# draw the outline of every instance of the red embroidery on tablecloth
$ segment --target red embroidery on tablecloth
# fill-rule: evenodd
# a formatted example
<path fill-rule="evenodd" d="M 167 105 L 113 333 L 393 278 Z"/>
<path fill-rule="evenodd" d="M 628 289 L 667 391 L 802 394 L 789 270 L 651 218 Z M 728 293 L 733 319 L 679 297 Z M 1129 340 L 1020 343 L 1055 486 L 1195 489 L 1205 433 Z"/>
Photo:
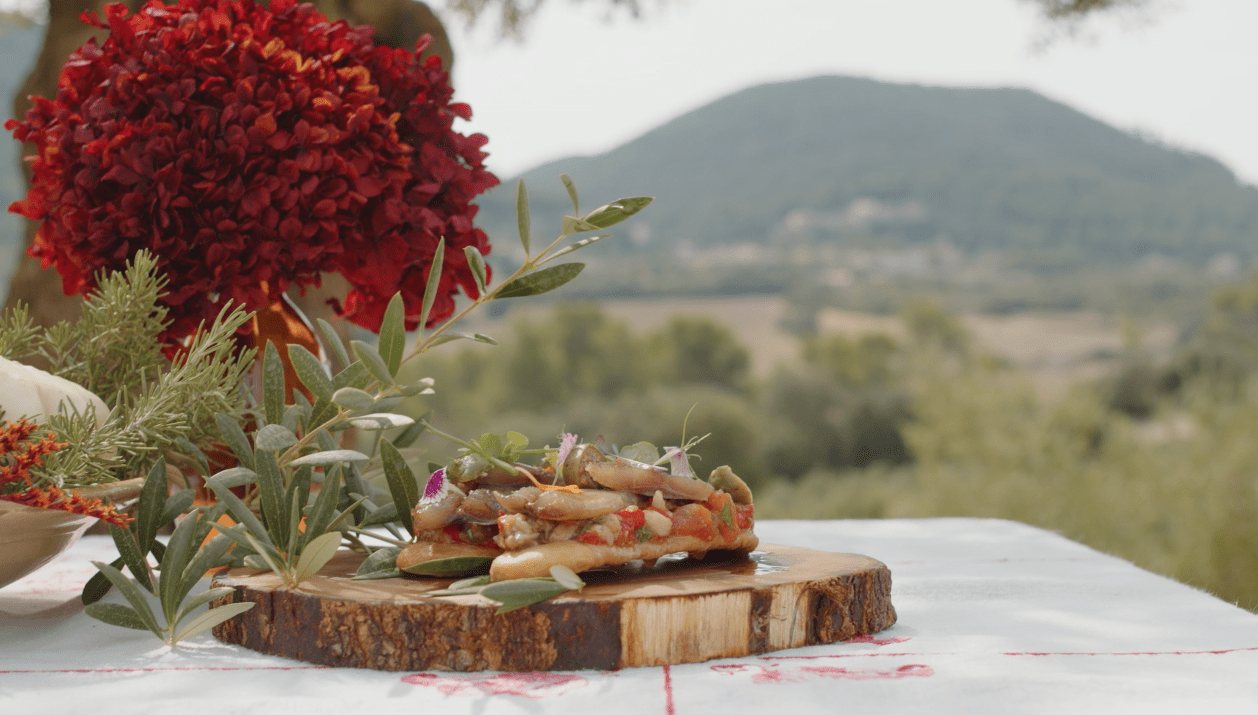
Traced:
<path fill-rule="evenodd" d="M 671 676 L 671 668 L 668 664 L 662 666 L 663 672 L 663 681 L 665 697 L 665 709 L 666 715 L 675 715 L 675 707 L 673 695 L 673 688 Z"/>
<path fill-rule="evenodd" d="M 863 644 L 867 643 L 881 646 L 902 643 L 911 639 L 907 637 L 879 638 L 870 635 L 862 635 L 843 641 L 844 644 Z"/>
<path fill-rule="evenodd" d="M 540 672 L 525 673 L 501 673 L 493 675 L 459 676 L 438 675 L 431 673 L 417 673 L 401 677 L 404 683 L 434 688 L 444 695 L 511 695 L 536 699 L 555 697 L 585 686 L 589 682 L 582 676 Z"/>
<path fill-rule="evenodd" d="M 928 677 L 934 675 L 933 668 L 923 664 L 907 664 L 890 670 L 872 669 L 844 668 L 829 666 L 783 666 L 776 663 L 767 666 L 750 664 L 729 664 L 712 666 L 712 671 L 730 675 L 750 675 L 752 682 L 760 685 L 785 683 L 800 684 L 812 679 L 821 678 L 835 680 L 894 680 L 912 677 Z"/>

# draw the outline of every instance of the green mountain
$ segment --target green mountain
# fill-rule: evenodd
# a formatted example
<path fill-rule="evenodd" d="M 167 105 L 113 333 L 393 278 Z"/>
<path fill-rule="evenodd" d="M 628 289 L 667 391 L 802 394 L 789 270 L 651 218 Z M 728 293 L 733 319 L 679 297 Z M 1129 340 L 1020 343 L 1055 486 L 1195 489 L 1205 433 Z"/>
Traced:
<path fill-rule="evenodd" d="M 628 230 L 633 239 L 602 251 L 657 252 L 735 246 L 837 245 L 872 248 L 895 248 L 945 240 L 963 252 L 1006 251 L 1081 264 L 1123 264 L 1155 253 L 1200 264 L 1225 251 L 1244 259 L 1258 255 L 1258 188 L 1243 185 L 1217 160 L 1146 141 L 1026 89 L 943 88 L 829 76 L 754 87 L 696 109 L 602 156 L 564 159 L 526 172 L 537 230 L 550 229 L 568 201 L 556 174 L 567 171 L 590 202 L 645 193 L 658 199 Z M 514 235 L 514 181 L 507 181 L 482 201 L 481 222 L 502 245 Z"/>

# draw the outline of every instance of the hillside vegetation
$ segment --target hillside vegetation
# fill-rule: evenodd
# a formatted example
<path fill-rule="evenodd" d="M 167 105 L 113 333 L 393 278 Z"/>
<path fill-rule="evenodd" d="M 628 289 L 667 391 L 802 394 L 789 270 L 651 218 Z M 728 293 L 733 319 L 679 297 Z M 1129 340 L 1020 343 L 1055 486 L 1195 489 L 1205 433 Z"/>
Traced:
<path fill-rule="evenodd" d="M 681 248 L 827 243 L 881 248 L 946 240 L 966 254 L 1005 250 L 1049 261 L 1126 263 L 1154 253 L 1200 263 L 1223 251 L 1251 258 L 1258 243 L 1258 188 L 1239 185 L 1229 170 L 1213 159 L 1151 143 L 1028 90 L 948 88 L 893 84 L 858 78 L 830 76 L 754 87 L 696 109 L 602 156 L 566 159 L 525 173 L 538 217 L 563 211 L 568 200 L 555 175 L 570 172 L 586 196 L 655 195 L 656 203 L 634 223 L 633 240 L 617 247 L 671 257 Z M 510 180 L 482 201 L 482 222 L 496 235 L 511 236 L 514 187 Z"/>
<path fill-rule="evenodd" d="M 417 416 L 430 412 L 441 430 L 469 439 L 485 432 L 521 431 L 535 444 L 557 444 L 562 431 L 623 445 L 645 439 L 658 445 L 679 445 L 687 436 L 712 434 L 695 449 L 700 473 L 728 463 L 757 490 L 757 516 L 764 518 L 864 518 L 950 515 L 1002 517 L 1042 526 L 1258 610 L 1258 440 L 1258 285 L 1258 281 L 1217 292 L 1201 330 L 1159 358 L 1132 341 L 1123 348 L 1118 372 L 1080 381 L 1050 397 L 1037 391 L 1027 373 L 985 351 L 955 316 L 929 303 L 906 309 L 894 334 L 822 332 L 800 339 L 801 361 L 761 376 L 750 371 L 749 349 L 726 327 L 708 318 L 678 316 L 642 331 L 590 303 L 559 305 L 548 315 L 518 314 L 500 334 L 497 349 L 481 345 L 430 354 L 404 369 L 436 379 L 436 394 L 414 399 L 405 409 Z M 433 462 L 452 456 L 451 444 L 431 437 L 424 443 Z"/>

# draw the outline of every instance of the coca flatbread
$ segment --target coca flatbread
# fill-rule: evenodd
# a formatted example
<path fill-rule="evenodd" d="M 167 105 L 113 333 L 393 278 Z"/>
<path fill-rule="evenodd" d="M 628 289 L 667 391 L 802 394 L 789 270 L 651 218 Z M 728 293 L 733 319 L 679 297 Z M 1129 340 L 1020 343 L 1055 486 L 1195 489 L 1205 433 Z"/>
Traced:
<path fill-rule="evenodd" d="M 552 566 L 563 565 L 577 572 L 622 565 L 637 560 L 652 562 L 668 554 L 683 552 L 698 557 L 715 550 L 751 552 L 759 542 L 753 532 L 754 510 L 750 489 L 727 467 L 717 468 L 705 482 L 687 473 L 672 474 L 659 467 L 617 457 L 607 457 L 591 445 L 581 445 L 564 457 L 558 470 L 516 465 L 516 475 L 487 466 L 474 474 L 460 473 L 459 483 L 443 479 L 440 489 L 420 501 L 411 514 L 417 542 L 403 549 L 396 562 L 404 572 L 457 576 L 436 566 L 474 563 L 449 559 L 492 558 L 488 569 L 492 581 L 548 576 Z"/>

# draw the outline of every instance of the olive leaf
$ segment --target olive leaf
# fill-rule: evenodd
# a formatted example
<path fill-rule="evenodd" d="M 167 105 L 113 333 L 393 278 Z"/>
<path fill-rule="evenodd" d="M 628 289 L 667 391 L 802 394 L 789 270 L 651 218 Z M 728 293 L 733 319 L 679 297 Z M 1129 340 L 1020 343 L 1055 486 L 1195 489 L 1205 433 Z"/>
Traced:
<path fill-rule="evenodd" d="M 282 419 L 285 402 L 285 381 L 284 368 L 274 341 L 267 340 L 262 363 L 262 373 L 264 413 L 267 422 L 271 424 L 279 423 Z"/>
<path fill-rule="evenodd" d="M 400 449 L 408 447 L 416 441 L 424 432 L 427 428 L 426 420 L 431 419 L 432 412 L 430 411 L 419 418 L 420 419 L 406 428 L 392 440 L 394 446 Z"/>
<path fill-rule="evenodd" d="M 408 533 L 413 532 L 411 510 L 419 502 L 419 488 L 414 474 L 397 448 L 389 441 L 381 441 L 380 446 L 380 453 L 389 490 L 397 511 L 398 518 Z"/>
<path fill-rule="evenodd" d="M 561 173 L 559 177 L 566 190 L 573 205 L 574 214 L 579 214 L 579 208 L 578 193 L 575 184 L 569 175 L 565 173 Z"/>
<path fill-rule="evenodd" d="M 432 560 L 411 565 L 403 569 L 406 573 L 425 576 L 439 577 L 462 576 L 487 573 L 494 557 L 490 556 L 461 556 Z"/>
<path fill-rule="evenodd" d="M 357 360 L 332 377 L 332 387 L 336 390 L 346 387 L 351 387 L 363 390 L 370 385 L 373 375 L 361 361 Z"/>
<path fill-rule="evenodd" d="M 218 472 L 208 480 L 226 487 L 239 487 L 256 482 L 257 474 L 252 470 L 241 467 L 234 467 Z"/>
<path fill-rule="evenodd" d="M 437 294 L 444 261 L 445 242 L 443 237 L 439 240 L 434 253 L 425 288 L 419 321 L 419 328 L 422 332 L 425 327 Z"/>
<path fill-rule="evenodd" d="M 405 347 L 406 337 L 404 327 L 404 318 L 405 308 L 401 292 L 399 291 L 393 295 L 385 311 L 379 334 L 378 352 L 384 360 L 391 376 L 396 376 L 401 363 Z"/>
<path fill-rule="evenodd" d="M 582 263 L 564 263 L 524 274 L 501 287 L 494 296 L 494 299 L 525 297 L 541 294 L 554 290 L 574 279 L 586 265 Z"/>
<path fill-rule="evenodd" d="M 331 400 L 333 402 L 349 409 L 358 410 L 370 408 L 374 401 L 374 397 L 370 393 L 358 388 L 346 386 L 336 390 L 333 394 Z"/>
<path fill-rule="evenodd" d="M 351 348 L 361 362 L 374 378 L 383 385 L 395 385 L 394 375 L 389 370 L 388 365 L 379 353 L 371 346 L 360 341 L 351 341 Z"/>
<path fill-rule="evenodd" d="M 335 555 L 340 546 L 341 534 L 335 531 L 323 534 L 313 540 L 304 548 L 296 565 L 294 579 L 296 583 L 303 582 L 318 573 Z"/>
<path fill-rule="evenodd" d="M 401 571 L 396 567 L 396 559 L 402 547 L 384 547 L 374 551 L 361 563 L 352 580 L 371 580 L 383 578 L 397 577 L 401 575 Z"/>
<path fill-rule="evenodd" d="M 134 608 L 120 604 L 106 603 L 90 603 L 85 606 L 84 612 L 91 617 L 111 625 L 138 630 L 152 630 L 145 618 L 140 615 Z"/>
<path fill-rule="evenodd" d="M 221 623 L 254 607 L 256 603 L 250 602 L 242 602 L 224 605 L 207 611 L 189 623 L 174 636 L 173 642 L 184 640 L 201 632 L 208 630 Z"/>
<path fill-rule="evenodd" d="M 254 470 L 255 466 L 253 450 L 247 437 L 241 427 L 231 416 L 221 413 L 216 413 L 216 423 L 222 437 L 241 465 L 249 469 Z"/>
<path fill-rule="evenodd" d="M 520 179 L 517 184 L 516 208 L 518 232 L 526 259 L 528 258 L 530 252 L 531 232 L 531 222 L 527 191 L 523 179 Z"/>
<path fill-rule="evenodd" d="M 607 238 L 613 234 L 602 234 L 600 235 L 584 238 L 577 241 L 554 252 L 538 263 L 538 265 L 542 265 L 562 256 Z"/>
<path fill-rule="evenodd" d="M 299 441 L 295 433 L 282 425 L 273 423 L 265 425 L 256 431 L 254 439 L 256 449 L 274 452 L 280 450 L 286 449 Z"/>
<path fill-rule="evenodd" d="M 602 227 L 588 222 L 581 218 L 570 216 L 564 216 L 562 220 L 562 231 L 565 236 L 576 233 L 587 231 L 597 230 Z"/>
<path fill-rule="evenodd" d="M 363 462 L 371 460 L 369 456 L 360 452 L 352 450 L 326 450 L 324 451 L 316 452 L 300 457 L 289 462 L 289 466 L 315 466 L 332 464 L 344 462 Z"/>
<path fill-rule="evenodd" d="M 325 347 L 329 347 L 337 359 L 339 364 L 343 370 L 351 364 L 348 354 L 342 341 L 334 326 L 333 326 L 324 319 L 320 318 L 316 321 L 325 343 Z"/>
<path fill-rule="evenodd" d="M 485 294 L 487 279 L 487 271 L 484 259 L 478 250 L 473 246 L 469 246 L 464 247 L 464 251 L 468 267 L 476 284 L 478 290 L 478 294 Z"/>
<path fill-rule="evenodd" d="M 321 360 L 303 346 L 298 344 L 289 344 L 288 349 L 288 356 L 293 368 L 301 382 L 317 399 L 330 400 L 332 393 L 331 380 Z"/>
<path fill-rule="evenodd" d="M 446 332 L 434 339 L 429 344 L 429 348 L 458 340 L 466 339 L 489 344 L 494 346 L 498 346 L 499 342 L 493 338 L 479 333 L 469 334 Z M 495 298 L 504 296 L 498 295 Z"/>
<path fill-rule="evenodd" d="M 480 591 L 480 595 L 488 599 L 499 603 L 498 614 L 506 613 L 519 608 L 542 602 L 552 597 L 572 589 L 558 582 L 553 578 L 528 578 L 491 583 Z"/>
<path fill-rule="evenodd" d="M 639 212 L 653 201 L 653 197 L 632 197 L 621 199 L 595 209 L 583 217 L 583 222 L 596 228 L 604 228 L 621 222 Z"/>

